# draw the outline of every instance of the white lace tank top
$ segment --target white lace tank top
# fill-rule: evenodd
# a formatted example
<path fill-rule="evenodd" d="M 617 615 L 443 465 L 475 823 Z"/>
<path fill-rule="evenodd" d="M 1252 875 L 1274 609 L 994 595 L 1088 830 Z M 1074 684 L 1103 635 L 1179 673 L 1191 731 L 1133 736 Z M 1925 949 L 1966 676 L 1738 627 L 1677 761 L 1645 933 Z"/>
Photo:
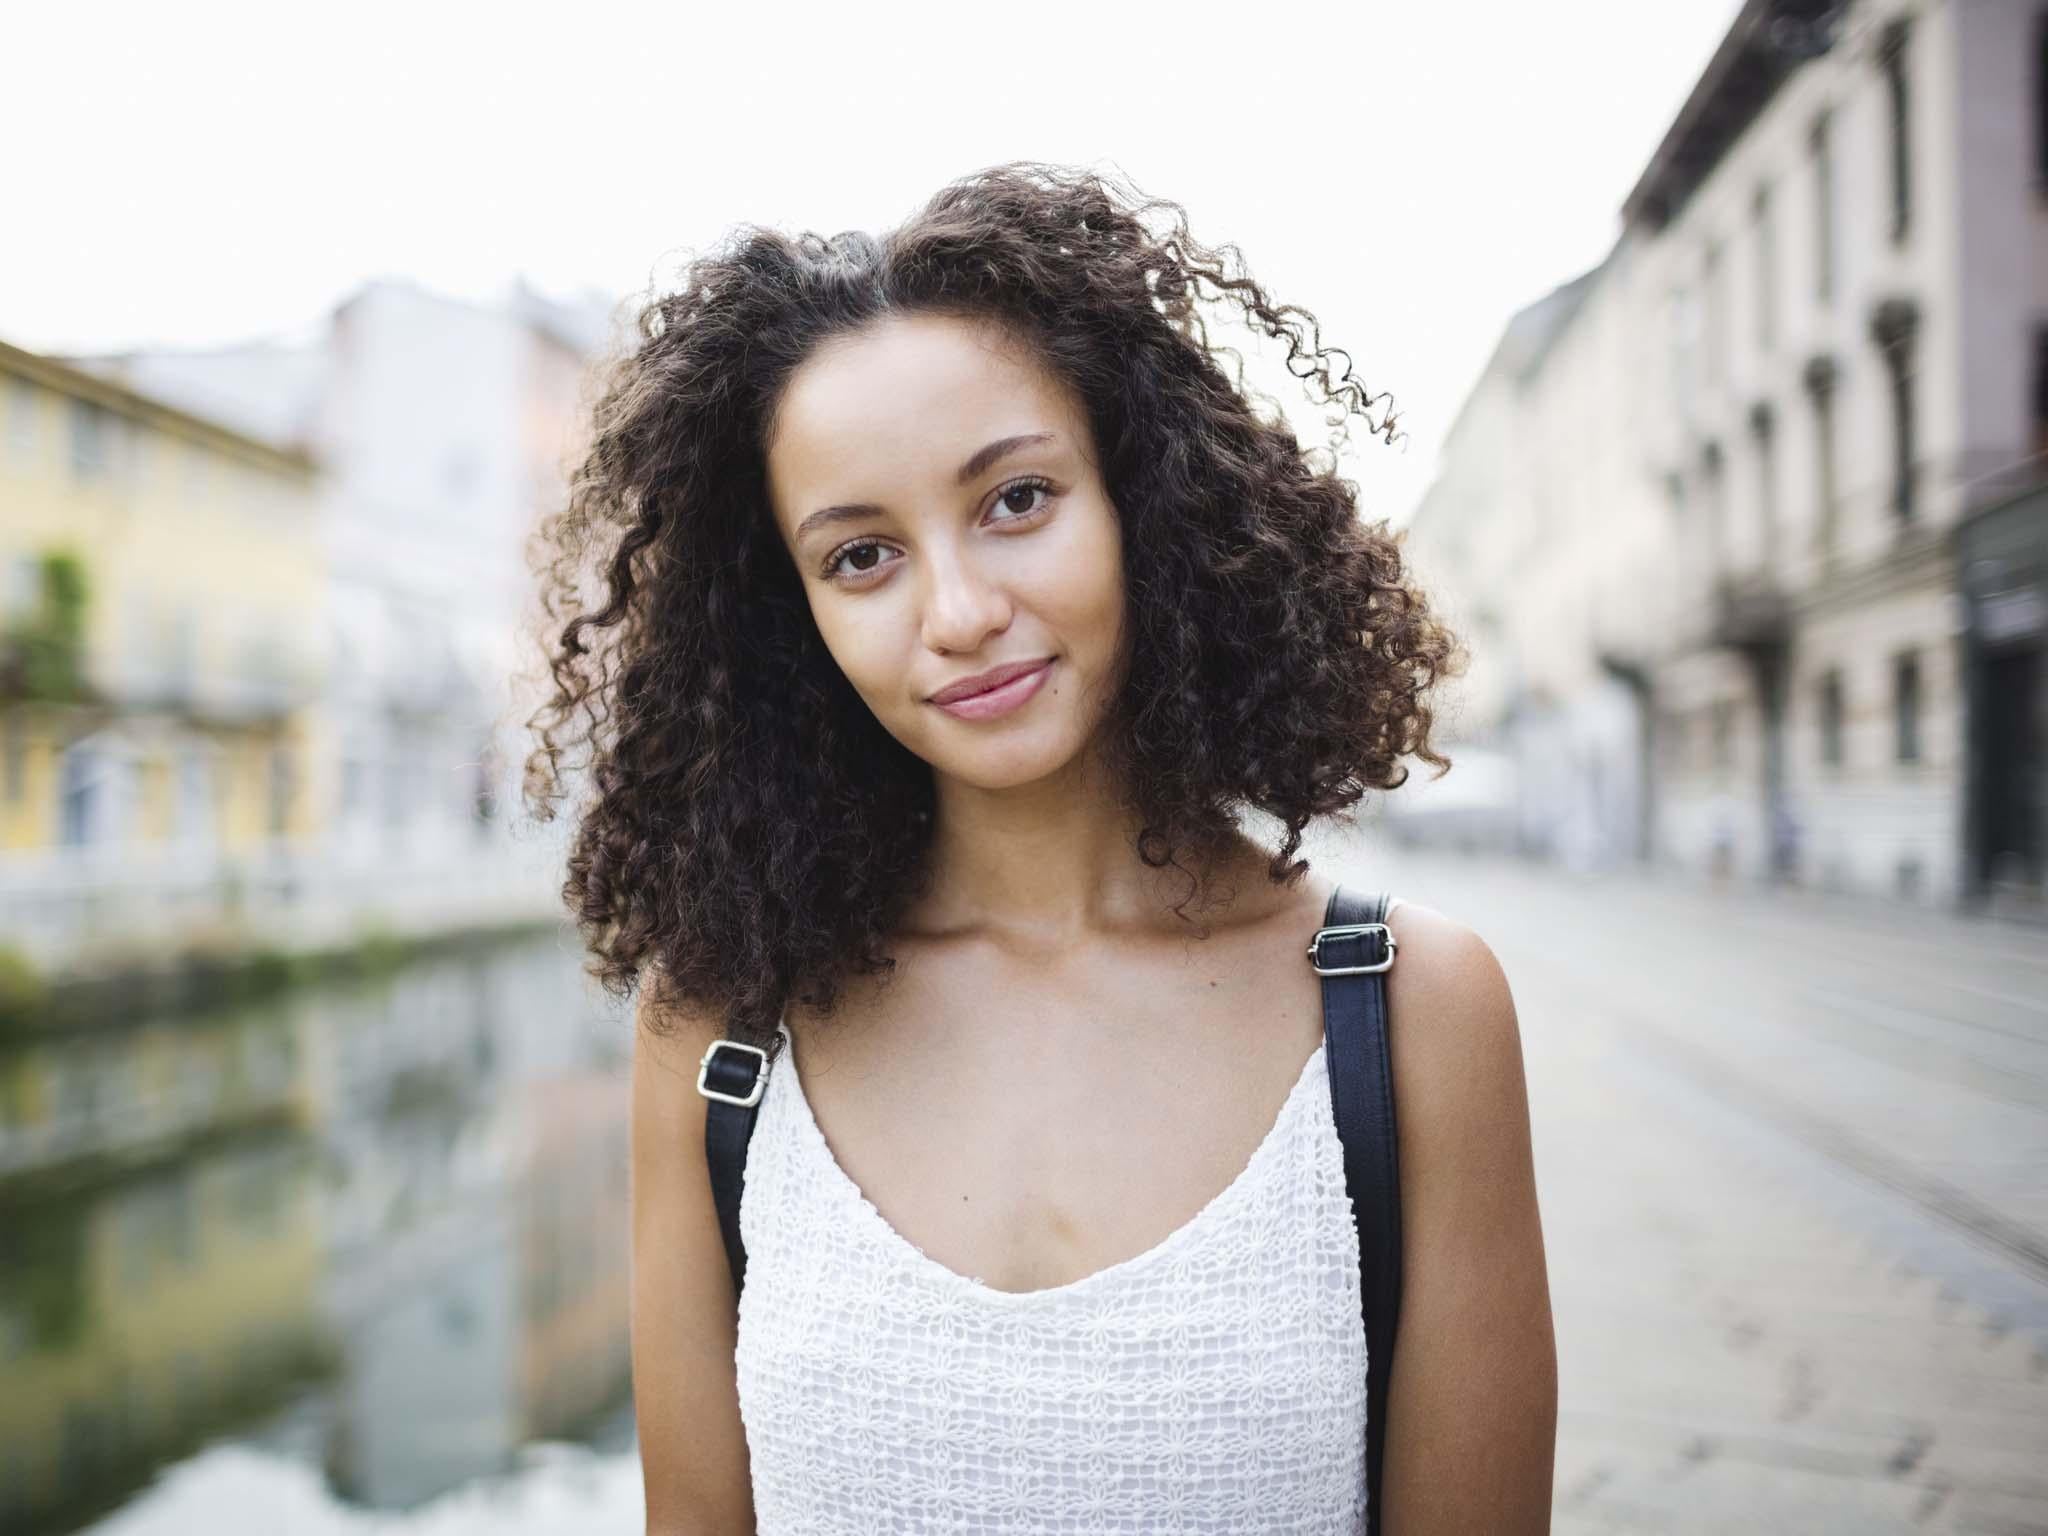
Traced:
<path fill-rule="evenodd" d="M 760 1536 L 895 1536 L 899 1533 L 1208 1533 L 1354 1536 L 1364 1530 L 1365 1363 L 1358 1248 L 1321 1045 L 1310 1056 L 1271 1128 L 1238 1176 L 1186 1223 L 1148 1251 L 1065 1285 L 1016 1294 L 940 1265 L 892 1227 L 837 1163 L 813 1117 L 786 1041 L 769 1077 L 747 1159 L 740 1222 L 749 1263 L 738 1316 L 737 1380 Z"/>

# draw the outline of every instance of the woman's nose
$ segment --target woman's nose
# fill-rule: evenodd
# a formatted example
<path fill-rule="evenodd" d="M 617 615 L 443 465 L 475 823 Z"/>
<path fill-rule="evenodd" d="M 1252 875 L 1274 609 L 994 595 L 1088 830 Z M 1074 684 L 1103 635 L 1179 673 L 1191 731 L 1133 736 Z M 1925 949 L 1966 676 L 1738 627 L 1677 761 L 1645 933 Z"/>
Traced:
<path fill-rule="evenodd" d="M 990 635 L 1000 633 L 1010 623 L 1011 605 L 1001 587 L 987 576 L 964 550 L 933 554 L 927 561 L 923 621 L 923 641 L 931 650 L 971 655 Z"/>

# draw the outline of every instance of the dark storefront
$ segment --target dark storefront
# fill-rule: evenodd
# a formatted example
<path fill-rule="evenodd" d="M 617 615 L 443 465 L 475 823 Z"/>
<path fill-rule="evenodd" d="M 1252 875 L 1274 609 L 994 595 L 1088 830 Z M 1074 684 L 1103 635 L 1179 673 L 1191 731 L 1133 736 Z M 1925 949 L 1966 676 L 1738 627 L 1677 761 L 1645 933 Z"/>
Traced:
<path fill-rule="evenodd" d="M 1964 892 L 1971 904 L 2015 902 L 2037 908 L 2042 901 L 2048 836 L 2048 484 L 1972 513 L 1957 530 L 1958 585 L 1966 606 L 1964 661 L 1968 717 Z"/>

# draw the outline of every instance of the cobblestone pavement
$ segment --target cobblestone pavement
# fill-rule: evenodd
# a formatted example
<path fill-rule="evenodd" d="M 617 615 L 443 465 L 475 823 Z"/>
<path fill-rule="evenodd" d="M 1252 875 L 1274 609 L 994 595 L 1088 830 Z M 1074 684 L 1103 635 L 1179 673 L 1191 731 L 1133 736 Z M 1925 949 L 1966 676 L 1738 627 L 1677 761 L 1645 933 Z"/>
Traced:
<path fill-rule="evenodd" d="M 1722 890 L 1629 877 L 1580 878 L 1533 865 L 1406 853 L 1364 840 L 1307 849 L 1320 869 L 1430 905 L 1479 931 L 1503 962 L 1521 1019 L 1560 1357 L 1560 1422 L 1555 1529 L 1563 1536 L 1677 1532 L 2048 1533 L 2048 931 L 1801 894 Z"/>

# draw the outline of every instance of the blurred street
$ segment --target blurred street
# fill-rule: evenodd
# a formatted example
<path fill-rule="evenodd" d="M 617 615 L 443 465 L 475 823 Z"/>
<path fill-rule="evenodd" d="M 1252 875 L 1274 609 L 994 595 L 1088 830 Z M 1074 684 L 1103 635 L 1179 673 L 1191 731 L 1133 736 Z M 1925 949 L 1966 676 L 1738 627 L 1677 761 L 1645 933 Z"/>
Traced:
<path fill-rule="evenodd" d="M 1620 875 L 1585 880 L 1513 863 L 1371 849 L 1330 850 L 1316 860 L 1345 879 L 1430 905 L 1471 926 L 1496 950 L 1515 992 L 1525 1048 L 1560 1359 L 1561 1403 L 1557 1495 L 1559 1536 L 1664 1532 L 2048 1532 L 2048 936 L 2034 929 L 1813 896 L 1687 887 Z"/>

